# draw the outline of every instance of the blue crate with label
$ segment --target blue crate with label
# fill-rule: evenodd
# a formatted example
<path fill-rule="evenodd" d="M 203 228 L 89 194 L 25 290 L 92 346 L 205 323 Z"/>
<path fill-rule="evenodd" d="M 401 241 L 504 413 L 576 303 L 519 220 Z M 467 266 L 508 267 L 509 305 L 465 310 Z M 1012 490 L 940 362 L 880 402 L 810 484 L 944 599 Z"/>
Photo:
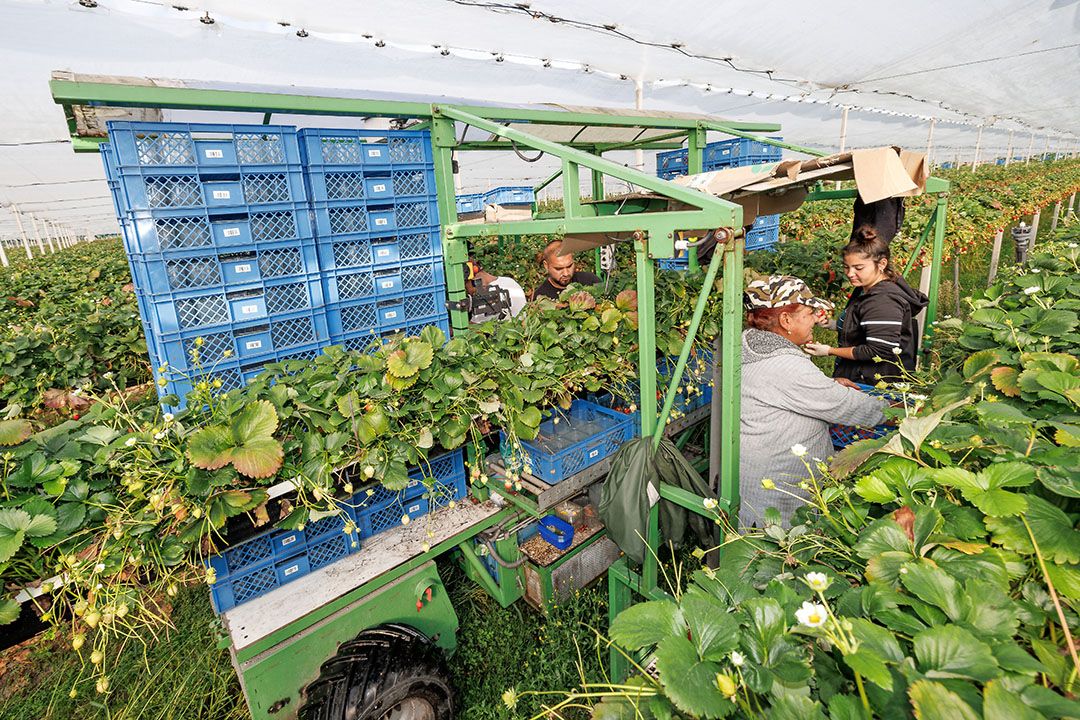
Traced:
<path fill-rule="evenodd" d="M 194 210 L 203 209 L 218 213 L 287 209 L 293 204 L 305 202 L 307 198 L 301 166 L 297 165 L 278 169 L 241 167 L 237 173 L 213 175 L 183 170 L 144 168 L 137 171 L 121 172 L 117 179 L 122 206 L 129 212 L 153 211 L 157 217 L 184 216 Z"/>
<path fill-rule="evenodd" d="M 585 400 L 575 399 L 568 410 L 554 409 L 553 416 L 541 423 L 537 437 L 532 440 L 521 440 L 520 453 L 507 444 L 505 432 L 501 433 L 501 453 L 507 468 L 521 470 L 549 484 L 558 482 L 581 471 L 615 453 L 622 444 L 633 437 L 632 421 L 628 416 Z"/>
<path fill-rule="evenodd" d="M 244 289 L 203 291 L 199 290 L 164 293 L 144 298 L 148 324 L 157 337 L 203 328 L 207 329 L 267 319 L 296 311 L 315 309 L 323 305 L 322 283 L 318 272 L 300 276 L 268 280 L 248 285 Z"/>
<path fill-rule="evenodd" d="M 688 359 L 672 408 L 674 419 L 710 404 L 713 396 L 712 379 L 712 350 L 702 349 Z M 590 396 L 590 401 L 624 414 L 631 420 L 635 437 L 640 433 L 641 417 L 640 412 L 636 408 L 640 398 L 639 386 L 636 380 L 629 383 L 615 395 L 608 393 Z M 657 362 L 657 414 L 662 410 L 669 381 L 677 362 L 677 356 L 660 358 Z M 636 409 L 630 411 L 631 405 Z"/>
<path fill-rule="evenodd" d="M 376 509 L 361 509 L 357 511 L 357 521 L 362 539 L 370 537 L 420 518 L 427 514 L 429 509 L 429 500 L 423 497 L 418 497 L 398 504 L 392 504 Z"/>
<path fill-rule="evenodd" d="M 149 340 L 151 359 L 155 367 L 167 363 L 172 369 L 185 370 L 194 366 L 194 357 L 202 367 L 212 367 L 223 361 L 236 361 L 243 362 L 271 358 L 298 347 L 329 344 L 329 335 L 324 309 L 317 307 L 250 323 L 206 330 L 195 329 L 175 334 L 156 336 Z"/>
<path fill-rule="evenodd" d="M 234 251 L 262 243 L 313 239 L 314 235 L 309 211 L 305 203 L 291 203 L 275 209 L 236 213 L 219 213 L 202 210 L 164 217 L 154 213 L 129 213 L 120 217 L 125 247 L 129 255 L 166 255 L 194 250 Z"/>
<path fill-rule="evenodd" d="M 239 166 L 255 166 L 297 164 L 301 162 L 297 129 L 290 126 L 163 123 L 112 121 L 107 123 L 114 166 L 120 169 L 131 167 L 175 167 L 217 170 Z"/>
<path fill-rule="evenodd" d="M 531 186 L 505 186 L 490 190 L 483 195 L 484 204 L 494 204 L 502 206 L 531 205 L 535 202 L 535 192 Z"/>
<path fill-rule="evenodd" d="M 311 200 L 322 201 L 342 200 L 365 201 L 372 204 L 398 199 L 430 197 L 436 193 L 433 166 L 426 166 L 394 168 L 356 165 L 358 166 L 308 167 L 307 175 Z"/>
<path fill-rule="evenodd" d="M 321 541 L 310 545 L 294 556 L 283 560 L 271 559 L 225 577 L 219 577 L 211 587 L 211 596 L 215 611 L 220 613 L 232 608 L 324 567 L 360 549 L 360 543 L 355 532 L 350 535 L 343 533 L 332 535 Z"/>
<path fill-rule="evenodd" d="M 472 194 L 457 195 L 456 202 L 457 211 L 459 215 L 468 215 L 483 212 L 485 204 L 484 193 L 470 193 Z"/>
<path fill-rule="evenodd" d="M 289 348 L 276 352 L 271 356 L 256 360 L 222 359 L 215 363 L 202 365 L 191 369 L 175 368 L 163 364 L 155 366 L 154 373 L 159 399 L 174 395 L 179 399 L 176 403 L 170 403 L 168 407 L 178 409 L 186 406 L 186 397 L 202 383 L 206 383 L 204 390 L 214 396 L 240 389 L 264 371 L 266 365 L 270 363 L 314 358 L 328 344 L 324 342 Z"/>
<path fill-rule="evenodd" d="M 365 169 L 403 165 L 433 165 L 433 156 L 430 132 L 417 130 L 383 130 L 303 128 L 298 133 L 303 161 L 310 168 L 345 165 L 363 165 Z"/>
<path fill-rule="evenodd" d="M 883 437 L 897 428 L 895 424 L 885 423 L 870 427 L 861 427 L 833 424 L 829 428 L 830 436 L 834 449 L 841 449 L 859 440 L 866 439 L 875 439 Z M 879 389 L 869 385 L 857 384 L 860 390 L 868 394 L 884 398 L 891 402 L 899 402 L 904 399 L 902 394 Z"/>
<path fill-rule="evenodd" d="M 313 203 L 316 235 L 323 243 L 333 237 L 362 237 L 366 238 L 389 237 L 426 230 L 439 225 L 438 205 L 434 197 L 415 199 L 405 199 L 384 204 L 365 204 L 354 201 L 317 201 Z"/>
<path fill-rule="evenodd" d="M 377 511 L 392 505 L 400 508 L 417 498 L 424 497 L 429 501 L 429 507 L 439 508 L 464 498 L 467 493 L 466 475 L 463 450 L 457 449 L 426 460 L 409 470 L 410 481 L 401 491 L 393 491 L 380 484 L 375 483 L 357 492 L 350 501 L 356 513 Z"/>
<path fill-rule="evenodd" d="M 324 271 L 325 295 L 326 301 L 332 303 L 374 297 L 382 299 L 400 296 L 404 292 L 428 289 L 440 289 L 445 287 L 444 268 L 441 261 L 422 260 L 405 263 L 398 263 L 371 269 L 362 268 Z"/>
<path fill-rule="evenodd" d="M 330 338 L 336 345 L 361 335 L 373 337 L 384 331 L 401 330 L 428 320 L 440 320 L 446 317 L 446 290 L 440 287 L 432 290 L 423 290 L 404 293 L 392 298 L 382 299 L 376 297 L 351 301 L 333 302 L 326 304 Z"/>
<path fill-rule="evenodd" d="M 365 237 L 341 238 L 316 238 L 320 268 L 325 271 L 346 268 L 361 268 L 380 267 L 413 260 L 429 259 L 441 261 L 442 257 L 439 228 L 422 228 L 400 233 L 395 236 L 370 239 Z"/>
<path fill-rule="evenodd" d="M 656 161 L 657 175 L 667 178 L 687 174 L 688 170 L 688 153 L 686 149 L 661 152 L 656 153 Z"/>
<path fill-rule="evenodd" d="M 229 290 L 273 279 L 302 276 L 319 271 L 315 242 L 310 238 L 207 251 L 199 249 L 173 252 L 166 256 L 161 254 L 129 254 L 133 279 L 138 292 L 153 295 L 190 290 L 215 289 Z"/>
<path fill-rule="evenodd" d="M 782 157 L 782 148 L 755 139 L 743 138 L 734 138 L 729 140 L 717 141 L 707 144 L 703 151 L 703 171 L 708 172 L 726 168 L 781 161 Z M 679 149 L 656 154 L 656 171 L 658 176 L 667 179 L 689 173 L 688 149 Z M 769 136 L 773 140 L 783 140 L 777 136 Z"/>

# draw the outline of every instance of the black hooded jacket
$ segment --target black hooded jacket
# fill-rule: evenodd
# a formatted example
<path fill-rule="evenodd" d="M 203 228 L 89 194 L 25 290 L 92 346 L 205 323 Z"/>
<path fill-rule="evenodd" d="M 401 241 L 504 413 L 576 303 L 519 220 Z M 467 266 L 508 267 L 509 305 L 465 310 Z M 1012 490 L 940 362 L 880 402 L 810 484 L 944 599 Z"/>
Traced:
<path fill-rule="evenodd" d="M 852 347 L 854 360 L 836 359 L 833 376 L 874 386 L 879 379 L 894 380 L 902 375 L 897 363 L 908 371 L 914 371 L 918 331 L 915 317 L 928 303 L 927 295 L 910 287 L 902 277 L 890 280 L 883 280 L 866 291 L 856 287 L 850 298 L 838 337 L 838 347 Z"/>

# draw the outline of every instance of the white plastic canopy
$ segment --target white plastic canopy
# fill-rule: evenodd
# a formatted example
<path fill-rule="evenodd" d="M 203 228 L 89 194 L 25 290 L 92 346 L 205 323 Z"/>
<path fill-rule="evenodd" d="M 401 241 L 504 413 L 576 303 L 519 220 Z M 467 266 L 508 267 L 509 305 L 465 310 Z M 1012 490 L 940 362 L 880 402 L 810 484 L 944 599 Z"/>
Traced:
<path fill-rule="evenodd" d="M 916 150 L 928 148 L 933 163 L 973 160 L 977 144 L 981 163 L 1011 154 L 1074 153 L 1080 146 L 1080 82 L 1075 71 L 1080 53 L 1080 0 L 915 0 L 891 4 L 835 0 L 799 5 L 748 1 L 536 0 L 526 3 L 492 0 L 258 0 L 5 0 L 0 6 L 0 52 L 6 113 L 0 118 L 0 202 L 85 232 L 116 231 L 99 157 L 73 154 L 62 112 L 48 94 L 51 71 L 179 79 L 203 82 L 336 91 L 458 98 L 500 103 L 555 103 L 704 113 L 721 118 L 782 124 L 785 139 L 829 152 L 839 150 L 843 107 L 847 107 L 846 148 L 893 144 Z M 541 181 L 557 167 L 546 158 L 532 164 L 490 152 L 464 155 L 461 192 Z M 165 119 L 261 123 L 260 115 L 165 111 Z M 273 122 L 341 126 L 360 122 L 274 115 Z M 652 154 L 612 153 L 612 159 L 654 169 Z M 0 208 L 0 237 L 10 237 L 16 230 L 10 206 Z"/>

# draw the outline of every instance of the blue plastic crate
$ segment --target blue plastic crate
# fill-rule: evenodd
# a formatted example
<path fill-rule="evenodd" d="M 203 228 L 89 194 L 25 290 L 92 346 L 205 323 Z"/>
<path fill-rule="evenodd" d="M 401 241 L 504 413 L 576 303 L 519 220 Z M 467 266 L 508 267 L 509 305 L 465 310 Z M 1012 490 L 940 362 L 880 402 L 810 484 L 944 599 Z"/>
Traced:
<path fill-rule="evenodd" d="M 307 173 L 311 200 L 325 201 L 340 200 L 363 201 L 370 203 L 383 203 L 397 199 L 432 196 L 436 193 L 433 166 L 398 167 L 348 165 L 327 167 L 309 167 Z"/>
<path fill-rule="evenodd" d="M 163 365 L 155 365 L 154 370 L 154 379 L 165 378 L 165 385 L 156 384 L 160 399 L 173 394 L 178 398 L 178 402 L 167 407 L 178 409 L 185 407 L 187 395 L 192 392 L 197 383 L 205 381 L 211 385 L 210 389 L 211 395 L 218 395 L 240 389 L 260 374 L 268 363 L 297 359 L 314 358 L 329 343 L 322 341 L 318 343 L 287 348 L 256 360 L 230 358 L 202 365 L 200 369 L 192 369 L 167 367 L 165 372 L 158 372 Z M 220 387 L 213 386 L 214 381 L 220 381 Z"/>
<path fill-rule="evenodd" d="M 326 307 L 330 338 L 336 344 L 355 338 L 358 334 L 373 337 L 387 330 L 403 330 L 412 325 L 419 325 L 422 321 L 443 319 L 446 315 L 446 293 L 444 288 L 407 292 L 391 298 L 382 299 L 377 297 L 348 301 L 328 303 Z"/>
<path fill-rule="evenodd" d="M 439 225 L 438 205 L 433 195 L 425 198 L 404 198 L 399 202 L 378 205 L 352 201 L 317 201 L 313 203 L 316 235 L 322 242 L 335 237 L 366 238 L 390 237 L 428 230 Z"/>
<path fill-rule="evenodd" d="M 745 242 L 746 251 L 761 250 L 767 250 L 772 248 L 779 242 L 779 225 L 751 230 L 746 233 Z"/>
<path fill-rule="evenodd" d="M 581 471 L 615 453 L 622 444 L 633 436 L 632 421 L 628 416 L 585 400 L 575 399 L 568 411 L 555 410 L 556 415 L 541 423 L 538 436 L 532 441 L 521 440 L 522 456 L 515 456 L 513 449 L 505 444 L 505 433 L 501 433 L 503 456 L 508 468 L 519 468 L 547 483 L 556 483 Z M 556 416 L 559 420 L 558 425 L 554 421 Z"/>
<path fill-rule="evenodd" d="M 258 210 L 288 209 L 290 204 L 303 203 L 307 200 L 301 165 L 291 165 L 280 168 L 242 167 L 236 173 L 216 175 L 201 174 L 193 171 L 167 168 L 148 168 L 120 169 L 117 179 L 122 206 L 129 211 L 153 211 L 159 217 L 188 215 L 193 210 L 203 209 L 217 214 L 240 213 Z"/>
<path fill-rule="evenodd" d="M 457 196 L 456 203 L 457 211 L 459 215 L 480 213 L 484 210 L 485 202 L 484 193 L 471 193 Z"/>
<path fill-rule="evenodd" d="M 505 186 L 490 190 L 483 195 L 483 200 L 484 204 L 496 204 L 502 206 L 525 205 L 532 205 L 535 201 L 535 192 L 531 186 Z"/>
<path fill-rule="evenodd" d="M 304 275 L 263 281 L 245 286 L 241 289 L 196 290 L 165 293 L 146 297 L 144 309 L 148 312 L 147 323 L 156 338 L 198 329 L 218 328 L 264 320 L 294 312 L 314 309 L 323 305 L 322 285 L 318 272 Z"/>
<path fill-rule="evenodd" d="M 688 151 L 685 149 L 660 152 L 656 153 L 656 160 L 657 174 L 663 177 L 672 177 L 686 174 L 688 169 Z"/>
<path fill-rule="evenodd" d="M 216 250 L 224 252 L 247 248 L 254 244 L 309 239 L 314 237 L 310 215 L 306 203 L 291 203 L 269 209 L 238 213 L 216 214 L 204 209 L 162 216 L 157 212 L 124 213 L 119 217 L 124 238 L 125 248 L 129 255 L 170 254 L 193 250 Z"/>
<path fill-rule="evenodd" d="M 441 261 L 421 260 L 404 263 L 391 264 L 372 269 L 361 268 L 324 271 L 325 295 L 327 302 L 334 303 L 373 297 L 381 299 L 393 298 L 410 291 L 432 289 L 441 289 L 445 287 L 444 269 Z"/>
<path fill-rule="evenodd" d="M 707 144 L 703 151 L 703 171 L 707 172 L 732 167 L 738 167 L 769 162 L 779 162 L 782 158 L 782 149 L 757 140 L 742 138 L 734 138 L 729 140 L 717 141 Z M 687 174 L 689 170 L 687 149 L 681 149 L 658 153 L 656 157 L 657 175 L 665 179 Z M 782 140 L 781 136 L 770 136 L 770 139 Z"/>
<path fill-rule="evenodd" d="M 562 551 L 567 549 L 572 545 L 574 536 L 574 529 L 572 525 L 564 520 L 554 515 L 547 515 L 541 519 L 538 532 L 543 539 L 558 550 Z"/>
<path fill-rule="evenodd" d="M 896 425 L 882 424 L 871 427 L 860 427 L 832 424 L 829 429 L 832 442 L 835 449 L 839 450 L 861 439 L 874 439 L 882 437 L 896 429 Z M 859 389 L 868 394 L 886 398 L 893 402 L 901 401 L 902 396 L 898 394 L 880 390 L 872 386 L 857 383 Z"/>
<path fill-rule="evenodd" d="M 316 242 L 320 267 L 325 271 L 346 268 L 364 268 L 388 266 L 413 260 L 432 259 L 442 261 L 439 228 L 421 228 L 414 231 L 402 232 L 393 237 L 371 239 L 362 237 L 346 238 L 318 238 Z"/>
<path fill-rule="evenodd" d="M 254 244 L 244 247 L 213 249 L 209 252 L 200 249 L 174 252 L 167 256 L 159 253 L 149 254 L 129 254 L 133 279 L 138 292 L 153 295 L 190 290 L 233 289 L 273 279 L 302 276 L 319 271 L 315 242 L 310 238 L 278 242 Z"/>
<path fill-rule="evenodd" d="M 409 470 L 410 482 L 402 491 L 392 491 L 379 484 L 374 484 L 357 492 L 353 497 L 351 503 L 358 513 L 362 511 L 375 511 L 391 505 L 400 505 L 425 495 L 438 507 L 444 506 L 450 502 L 462 499 L 467 493 L 466 477 L 463 450 L 456 449 L 434 457 Z M 433 482 L 431 490 L 423 483 L 425 478 L 432 478 Z"/>
<path fill-rule="evenodd" d="M 224 577 L 218 576 L 217 581 L 211 587 L 211 596 L 215 611 L 220 613 L 232 608 L 328 565 L 360 549 L 360 542 L 356 533 L 349 535 L 340 533 L 311 544 L 295 555 L 286 559 L 271 559 Z M 355 541 L 356 547 L 351 547 Z"/>
<path fill-rule="evenodd" d="M 329 336 L 324 308 L 316 308 L 280 315 L 266 320 L 209 330 L 192 330 L 174 334 L 153 337 L 148 343 L 154 368 L 166 363 L 173 369 L 184 370 L 193 367 L 193 351 L 197 350 L 198 360 L 203 367 L 212 367 L 223 361 L 248 361 L 272 359 L 295 348 L 329 344 Z"/>
<path fill-rule="evenodd" d="M 415 130 L 381 130 L 304 128 L 299 131 L 302 161 L 311 168 L 345 165 L 361 165 L 367 167 L 389 167 L 401 165 L 424 165 L 433 163 L 433 157 L 430 132 Z"/>
<path fill-rule="evenodd" d="M 412 520 L 418 519 L 427 514 L 429 507 L 429 500 L 423 497 L 418 497 L 398 504 L 392 504 L 376 509 L 363 509 L 357 511 L 357 521 L 362 539 L 373 536 L 403 524 L 403 519 L 406 515 Z"/>
<path fill-rule="evenodd" d="M 296 128 L 288 126 L 160 123 L 112 121 L 107 123 L 115 166 L 122 169 L 129 167 L 181 167 L 212 171 L 237 167 L 297 164 L 301 161 Z"/>

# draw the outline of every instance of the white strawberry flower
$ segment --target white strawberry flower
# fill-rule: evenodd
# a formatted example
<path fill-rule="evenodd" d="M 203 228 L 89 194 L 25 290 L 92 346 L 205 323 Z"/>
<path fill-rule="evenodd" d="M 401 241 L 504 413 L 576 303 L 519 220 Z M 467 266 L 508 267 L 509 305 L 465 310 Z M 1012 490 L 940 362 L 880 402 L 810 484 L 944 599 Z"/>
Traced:
<path fill-rule="evenodd" d="M 808 453 L 808 449 L 804 445 L 800 444 L 794 444 L 790 449 L 793 455 L 799 457 L 803 457 Z"/>
<path fill-rule="evenodd" d="M 718 507 L 718 500 L 711 498 L 705 498 L 703 501 L 703 506 L 708 510 L 712 510 Z"/>
<path fill-rule="evenodd" d="M 831 582 L 829 578 L 825 573 L 819 572 L 810 572 L 805 576 L 805 580 L 811 589 L 818 592 L 822 592 L 828 588 Z"/>
<path fill-rule="evenodd" d="M 823 626 L 827 619 L 827 610 L 824 605 L 818 603 L 804 602 L 801 607 L 795 614 L 799 623 L 808 627 L 813 628 Z"/>

